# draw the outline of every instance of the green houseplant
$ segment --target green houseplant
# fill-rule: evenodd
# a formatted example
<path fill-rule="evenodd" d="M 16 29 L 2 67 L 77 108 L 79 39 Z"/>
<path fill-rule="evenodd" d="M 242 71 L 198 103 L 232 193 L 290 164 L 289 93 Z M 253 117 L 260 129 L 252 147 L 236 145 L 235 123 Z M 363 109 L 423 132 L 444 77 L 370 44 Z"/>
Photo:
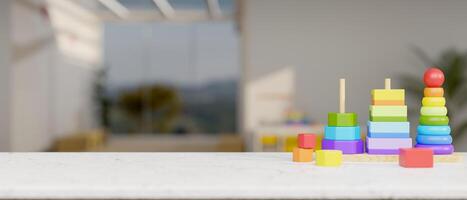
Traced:
<path fill-rule="evenodd" d="M 181 111 L 181 104 L 180 99 L 174 88 L 155 84 L 157 85 L 152 85 L 142 86 L 122 93 L 119 97 L 119 104 L 130 118 L 136 122 L 143 125 L 137 130 L 133 130 L 136 132 L 156 132 L 167 133 L 171 130 L 172 124 Z M 150 115 L 150 121 L 145 120 L 146 115 Z"/>
<path fill-rule="evenodd" d="M 467 131 L 467 119 L 462 114 L 463 110 L 467 105 L 467 51 L 462 51 L 452 48 L 453 49 L 448 49 L 442 52 L 439 57 L 433 60 L 424 51 L 419 48 L 414 48 L 414 51 L 418 58 L 423 62 L 424 66 L 419 69 L 423 72 L 428 67 L 436 66 L 442 70 L 445 74 L 445 81 L 443 87 L 445 91 L 446 105 L 448 109 L 448 115 L 451 122 L 452 136 L 456 138 Z M 408 98 L 416 98 L 419 102 L 422 99 L 424 86 L 423 79 L 421 76 L 415 76 L 406 74 L 400 75 L 402 86 L 406 89 Z"/>

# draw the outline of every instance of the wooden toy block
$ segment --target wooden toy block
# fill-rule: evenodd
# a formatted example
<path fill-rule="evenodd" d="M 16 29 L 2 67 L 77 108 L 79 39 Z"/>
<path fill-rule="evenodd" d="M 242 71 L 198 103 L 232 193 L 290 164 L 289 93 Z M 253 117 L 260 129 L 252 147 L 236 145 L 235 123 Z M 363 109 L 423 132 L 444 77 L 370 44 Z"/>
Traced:
<path fill-rule="evenodd" d="M 336 150 L 340 150 L 345 154 L 357 154 L 364 153 L 363 142 L 362 140 L 351 140 L 347 141 L 335 140 L 326 140 L 326 139 L 322 141 L 322 149 Z"/>
<path fill-rule="evenodd" d="M 371 133 L 391 133 L 389 134 L 396 133 L 400 133 L 409 134 L 410 132 L 410 123 L 408 122 L 375 122 L 369 121 L 367 122 L 368 132 Z"/>
<path fill-rule="evenodd" d="M 424 91 L 424 96 L 427 97 L 443 97 L 444 95 L 444 89 L 440 87 L 436 88 L 425 88 Z"/>
<path fill-rule="evenodd" d="M 367 137 L 366 140 L 366 147 L 369 149 L 392 149 L 407 148 L 411 148 L 412 146 L 412 139 L 410 138 L 375 138 Z"/>
<path fill-rule="evenodd" d="M 370 114 L 370 121 L 377 122 L 403 122 L 407 121 L 407 117 L 406 116 L 402 117 L 392 117 L 376 116 L 371 116 Z"/>
<path fill-rule="evenodd" d="M 394 149 L 396 148 L 390 149 L 376 149 L 366 148 L 366 150 L 367 154 L 376 155 L 398 155 L 399 153 L 399 149 Z"/>
<path fill-rule="evenodd" d="M 340 166 L 342 163 L 342 151 L 338 150 L 319 150 L 317 151 L 316 152 L 316 165 L 319 166 L 331 167 Z"/>
<path fill-rule="evenodd" d="M 441 135 L 437 136 L 429 135 L 424 135 L 418 134 L 416 138 L 417 143 L 420 144 L 427 144 L 440 145 L 444 145 L 451 144 L 452 142 L 452 137 L 449 135 Z"/>
<path fill-rule="evenodd" d="M 410 137 L 410 134 L 408 133 L 381 133 L 375 132 L 377 133 L 369 132 L 368 132 L 367 136 L 373 138 L 406 138 Z"/>
<path fill-rule="evenodd" d="M 371 116 L 376 117 L 402 117 L 407 116 L 407 106 L 379 106 L 371 105 L 369 109 L 370 111 Z"/>
<path fill-rule="evenodd" d="M 412 168 L 431 168 L 433 167 L 434 159 L 433 150 L 428 148 L 402 148 L 401 150 L 400 148 L 399 159 L 399 164 L 401 167 Z"/>
<path fill-rule="evenodd" d="M 324 137 L 324 134 L 317 134 L 316 137 L 316 142 L 314 150 L 318 150 L 322 149 L 322 141 Z"/>
<path fill-rule="evenodd" d="M 420 144 L 416 144 L 415 147 L 418 148 L 429 148 L 433 149 L 435 155 L 446 155 L 453 154 L 454 150 L 454 148 L 452 144 L 444 145 L 438 145 Z"/>
<path fill-rule="evenodd" d="M 447 108 L 445 106 L 441 107 L 432 107 L 422 106 L 420 112 L 421 115 L 424 116 L 446 116 L 447 114 Z"/>
<path fill-rule="evenodd" d="M 293 151 L 293 161 L 296 162 L 311 162 L 313 157 L 313 149 L 304 149 L 296 147 L 295 147 Z"/>
<path fill-rule="evenodd" d="M 446 102 L 444 97 L 424 97 L 422 100 L 422 106 L 430 107 L 434 106 L 435 107 L 444 107 Z"/>
<path fill-rule="evenodd" d="M 379 106 L 371 105 L 369 109 L 370 111 L 370 121 L 377 122 L 403 122 L 407 121 L 407 106 Z"/>
<path fill-rule="evenodd" d="M 383 155 L 361 154 L 349 154 L 345 155 L 344 153 L 343 158 L 343 162 L 378 162 L 395 163 L 399 161 L 399 156 L 398 154 L 394 155 Z M 455 153 L 454 153 L 450 155 L 436 155 L 436 153 L 435 152 L 434 159 L 434 163 L 458 163 L 463 161 L 463 157 L 461 154 Z"/>
<path fill-rule="evenodd" d="M 403 89 L 376 89 L 372 90 L 372 99 L 375 100 L 388 100 L 405 101 L 405 90 Z"/>
<path fill-rule="evenodd" d="M 333 126 L 346 127 L 357 126 L 358 122 L 358 118 L 356 113 L 328 113 L 328 126 Z"/>
<path fill-rule="evenodd" d="M 296 145 L 287 145 L 287 143 L 284 147 L 284 152 L 293 152 L 293 149 L 296 148 Z"/>
<path fill-rule="evenodd" d="M 450 135 L 451 131 L 451 130 L 450 126 L 444 125 L 446 126 L 431 126 L 419 125 L 417 128 L 417 133 L 423 135 Z"/>
<path fill-rule="evenodd" d="M 405 101 L 401 100 L 376 100 L 372 99 L 372 105 L 405 105 Z"/>
<path fill-rule="evenodd" d="M 434 126 L 439 126 L 448 125 L 449 123 L 449 117 L 447 116 L 420 116 L 419 121 L 419 122 L 421 125 Z"/>
<path fill-rule="evenodd" d="M 316 140 L 316 135 L 314 134 L 309 134 L 301 133 L 303 134 L 298 134 L 298 147 L 300 148 L 309 149 L 313 149 L 315 148 Z"/>
<path fill-rule="evenodd" d="M 287 152 L 293 152 L 293 149 L 298 146 L 297 137 L 295 136 L 287 136 L 285 139 L 284 151 Z"/>
<path fill-rule="evenodd" d="M 361 138 L 360 135 L 360 128 L 359 126 L 349 127 L 336 127 L 326 126 L 325 129 L 324 139 L 333 140 L 357 140 Z"/>
<path fill-rule="evenodd" d="M 261 141 L 263 145 L 276 145 L 277 143 L 277 136 L 273 135 L 265 135 L 261 137 Z"/>

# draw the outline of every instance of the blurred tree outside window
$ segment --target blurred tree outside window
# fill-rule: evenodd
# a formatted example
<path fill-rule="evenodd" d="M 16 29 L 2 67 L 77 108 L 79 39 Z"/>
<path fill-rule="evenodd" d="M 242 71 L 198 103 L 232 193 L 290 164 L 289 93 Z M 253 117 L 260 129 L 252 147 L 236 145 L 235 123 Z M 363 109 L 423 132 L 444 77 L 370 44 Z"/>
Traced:
<path fill-rule="evenodd" d="M 135 133 L 232 133 L 236 132 L 237 104 L 237 86 L 239 70 L 239 54 L 237 29 L 232 21 L 220 21 L 218 22 L 181 23 L 125 23 L 106 24 L 104 29 L 105 39 L 104 49 L 105 69 L 98 85 L 97 90 L 103 98 L 98 98 L 101 104 L 106 106 L 106 114 L 101 117 L 112 133 L 128 134 Z"/>

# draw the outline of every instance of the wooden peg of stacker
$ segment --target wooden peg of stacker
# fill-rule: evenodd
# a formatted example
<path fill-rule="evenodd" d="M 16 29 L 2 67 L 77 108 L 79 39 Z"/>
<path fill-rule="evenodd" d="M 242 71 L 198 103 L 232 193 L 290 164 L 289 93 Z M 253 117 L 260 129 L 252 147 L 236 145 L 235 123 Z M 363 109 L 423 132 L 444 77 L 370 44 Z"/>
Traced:
<path fill-rule="evenodd" d="M 390 90 L 391 88 L 391 79 L 390 78 L 386 78 L 385 81 L 385 88 L 386 90 Z"/>
<path fill-rule="evenodd" d="M 341 113 L 345 113 L 345 107 L 346 91 L 345 87 L 346 87 L 345 79 L 340 79 L 339 90 L 339 112 Z"/>

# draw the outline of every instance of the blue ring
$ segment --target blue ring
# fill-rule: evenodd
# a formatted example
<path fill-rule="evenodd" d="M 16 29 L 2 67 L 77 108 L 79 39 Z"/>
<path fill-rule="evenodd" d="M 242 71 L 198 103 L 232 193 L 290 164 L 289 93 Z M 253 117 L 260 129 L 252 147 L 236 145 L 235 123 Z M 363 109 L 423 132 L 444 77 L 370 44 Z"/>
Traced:
<path fill-rule="evenodd" d="M 417 143 L 422 144 L 451 144 L 452 142 L 452 138 L 450 135 L 440 136 L 421 135 L 420 136 L 419 134 L 416 138 Z"/>
<path fill-rule="evenodd" d="M 417 128 L 417 133 L 423 135 L 435 135 L 439 136 L 446 135 L 450 135 L 451 131 L 451 130 L 450 126 L 429 126 L 419 125 Z"/>

